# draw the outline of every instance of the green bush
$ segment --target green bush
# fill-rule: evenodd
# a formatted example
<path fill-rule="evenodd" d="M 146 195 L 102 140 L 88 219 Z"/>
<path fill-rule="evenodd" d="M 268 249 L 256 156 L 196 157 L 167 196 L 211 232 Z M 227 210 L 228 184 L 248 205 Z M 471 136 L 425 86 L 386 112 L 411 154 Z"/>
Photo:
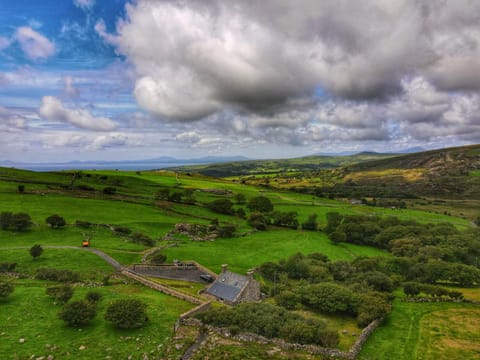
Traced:
<path fill-rule="evenodd" d="M 0 272 L 13 272 L 15 270 L 17 263 L 2 262 L 4 263 L 0 263 Z"/>
<path fill-rule="evenodd" d="M 90 302 L 92 303 L 96 303 L 100 301 L 102 297 L 102 295 L 98 292 L 94 291 L 90 291 L 85 295 L 85 299 Z"/>
<path fill-rule="evenodd" d="M 123 329 L 131 329 L 143 327 L 149 320 L 146 311 L 146 304 L 140 300 L 136 299 L 121 299 L 115 301 L 111 304 L 108 307 L 105 314 L 105 320 L 111 322 L 115 327 Z"/>
<path fill-rule="evenodd" d="M 230 200 L 226 199 L 218 199 L 208 204 L 208 208 L 212 211 L 218 213 L 230 215 L 234 214 L 233 204 Z"/>
<path fill-rule="evenodd" d="M 68 285 L 60 285 L 62 286 L 47 287 L 46 292 L 46 294 L 54 299 L 55 303 L 62 303 L 62 304 L 66 303 L 70 300 L 73 295 L 74 291 L 72 287 Z"/>
<path fill-rule="evenodd" d="M 30 248 L 29 252 L 33 259 L 37 258 L 38 257 L 43 253 L 43 249 L 41 245 L 37 244 L 35 244 Z"/>
<path fill-rule="evenodd" d="M 66 322 L 70 326 L 77 327 L 89 324 L 96 314 L 96 310 L 95 305 L 90 302 L 86 300 L 76 300 L 78 301 L 73 301 L 65 305 L 63 309 L 59 312 L 59 318 Z"/>
<path fill-rule="evenodd" d="M 63 227 L 66 225 L 66 222 L 64 218 L 56 214 L 55 214 L 46 218 L 46 222 L 50 227 L 55 229 Z"/>

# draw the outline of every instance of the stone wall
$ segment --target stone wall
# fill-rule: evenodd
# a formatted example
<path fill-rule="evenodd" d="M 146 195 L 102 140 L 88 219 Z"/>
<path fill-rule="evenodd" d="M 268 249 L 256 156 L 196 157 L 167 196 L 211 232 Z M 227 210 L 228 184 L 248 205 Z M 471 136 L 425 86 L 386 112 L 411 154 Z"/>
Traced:
<path fill-rule="evenodd" d="M 260 300 L 261 298 L 260 283 L 257 281 L 253 279 L 249 279 L 249 280 L 245 286 L 241 291 L 238 298 L 238 302 L 255 302 Z"/>
<path fill-rule="evenodd" d="M 120 272 L 125 276 L 135 280 L 155 290 L 162 292 L 166 294 L 180 299 L 194 304 L 202 304 L 205 302 L 200 299 L 194 297 L 175 290 L 163 285 L 157 283 L 132 272 L 133 271 L 124 270 Z"/>
<path fill-rule="evenodd" d="M 177 324 L 198 327 L 202 327 L 208 331 L 215 333 L 223 337 L 238 341 L 249 342 L 256 342 L 260 344 L 272 344 L 284 350 L 293 351 L 301 351 L 316 355 L 324 355 L 332 358 L 353 360 L 358 356 L 364 344 L 372 333 L 381 323 L 383 319 L 377 319 L 373 321 L 366 327 L 362 331 L 356 341 L 347 352 L 337 349 L 327 348 L 316 345 L 309 345 L 294 343 L 290 343 L 282 339 L 275 338 L 271 339 L 256 334 L 248 333 L 243 333 L 232 335 L 228 328 L 222 328 L 204 324 L 199 320 L 190 316 L 206 310 L 211 306 L 207 303 L 193 309 L 189 312 L 182 314 Z"/>

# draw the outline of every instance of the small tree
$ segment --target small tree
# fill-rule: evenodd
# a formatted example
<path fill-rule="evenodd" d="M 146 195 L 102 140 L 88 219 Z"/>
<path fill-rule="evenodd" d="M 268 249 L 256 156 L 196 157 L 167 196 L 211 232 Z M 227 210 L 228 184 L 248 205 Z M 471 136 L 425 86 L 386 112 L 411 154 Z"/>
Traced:
<path fill-rule="evenodd" d="M 32 256 L 33 260 L 34 260 L 38 257 L 43 253 L 43 249 L 41 245 L 37 244 L 36 244 L 32 246 L 29 251 L 31 256 Z"/>
<path fill-rule="evenodd" d="M 66 222 L 64 218 L 56 214 L 55 214 L 46 218 L 46 222 L 51 228 L 56 229 L 63 227 L 66 225 Z"/>
<path fill-rule="evenodd" d="M 31 218 L 28 214 L 24 213 L 15 213 L 17 214 L 13 214 L 11 221 L 11 225 L 15 231 L 25 231 L 29 229 L 33 223 L 32 222 Z"/>
<path fill-rule="evenodd" d="M 233 205 L 231 201 L 227 199 L 218 199 L 208 204 L 208 207 L 211 211 L 223 214 L 231 215 L 235 214 L 234 213 Z"/>
<path fill-rule="evenodd" d="M 245 204 L 246 200 L 246 198 L 244 194 L 242 193 L 236 193 L 234 196 L 234 200 L 235 200 L 237 204 Z"/>
<path fill-rule="evenodd" d="M 63 320 L 70 326 L 77 327 L 89 324 L 96 314 L 96 309 L 94 304 L 86 300 L 80 300 L 76 301 L 73 301 L 65 305 L 63 309 L 59 312 L 59 318 Z"/>
<path fill-rule="evenodd" d="M 141 328 L 149 321 L 146 312 L 146 304 L 140 300 L 134 299 L 121 299 L 115 301 L 111 304 L 108 307 L 105 314 L 105 320 L 110 321 L 115 327 L 123 329 L 128 329 Z"/>
<path fill-rule="evenodd" d="M 14 290 L 14 288 L 12 284 L 8 282 L 0 281 L 0 298 L 5 298 L 9 296 Z"/>
<path fill-rule="evenodd" d="M 19 193 L 24 193 L 25 189 L 25 185 L 21 184 L 17 187 Z"/>
<path fill-rule="evenodd" d="M 261 230 L 262 231 L 267 229 L 267 225 L 268 223 L 267 219 L 264 214 L 263 214 L 259 212 L 252 212 L 249 217 L 248 220 L 248 224 L 253 227 L 257 230 Z"/>
<path fill-rule="evenodd" d="M 91 303 L 95 304 L 99 302 L 101 300 L 102 296 L 103 295 L 98 292 L 94 291 L 90 291 L 85 295 L 85 299 Z"/>
<path fill-rule="evenodd" d="M 249 200 L 247 206 L 251 212 L 256 212 L 267 213 L 272 211 L 273 209 L 273 205 L 271 201 L 267 197 L 263 196 L 259 196 L 253 198 Z"/>

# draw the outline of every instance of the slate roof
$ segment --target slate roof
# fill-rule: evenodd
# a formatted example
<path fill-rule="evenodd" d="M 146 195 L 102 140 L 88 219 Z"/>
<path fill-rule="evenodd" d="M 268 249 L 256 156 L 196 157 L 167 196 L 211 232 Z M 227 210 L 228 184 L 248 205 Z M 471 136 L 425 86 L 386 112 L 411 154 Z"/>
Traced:
<path fill-rule="evenodd" d="M 234 302 L 237 297 L 241 291 L 248 281 L 248 277 L 243 275 L 238 274 L 228 271 L 226 271 L 221 273 L 214 283 L 207 289 L 207 293 L 215 296 L 218 298 L 232 302 Z"/>

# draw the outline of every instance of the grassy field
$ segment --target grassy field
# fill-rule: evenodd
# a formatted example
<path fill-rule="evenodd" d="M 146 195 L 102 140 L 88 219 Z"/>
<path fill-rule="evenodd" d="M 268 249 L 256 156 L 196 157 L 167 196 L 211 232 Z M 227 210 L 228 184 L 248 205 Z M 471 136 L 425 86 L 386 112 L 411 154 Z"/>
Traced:
<path fill-rule="evenodd" d="M 257 232 L 248 236 L 225 239 L 218 239 L 213 242 L 187 241 L 180 242 L 178 247 L 171 247 L 163 251 L 169 259 L 194 260 L 218 273 L 222 264 L 228 263 L 233 271 L 245 273 L 248 269 L 258 266 L 267 261 L 277 261 L 298 252 L 306 254 L 317 252 L 327 255 L 331 260 L 346 259 L 352 259 L 357 256 L 390 256 L 387 252 L 374 248 L 349 244 L 333 245 L 323 232 L 284 230 L 275 230 L 264 232 Z"/>
<path fill-rule="evenodd" d="M 398 217 L 427 223 L 447 221 L 462 229 L 471 226 L 468 219 L 436 213 L 438 208 L 396 210 L 353 205 L 346 201 L 323 199 L 291 192 L 261 188 L 230 181 L 182 174 L 178 177 L 173 173 L 164 171 L 154 172 L 84 171 L 74 184 L 92 187 L 95 191 L 68 190 L 73 172 L 39 173 L 0 168 L 0 211 L 25 212 L 31 215 L 34 225 L 29 232 L 0 231 L 0 262 L 16 262 L 18 272 L 31 277 L 40 266 L 78 271 L 86 281 L 99 284 L 104 277 L 113 274 L 113 269 L 96 255 L 79 249 L 55 249 L 48 246 L 79 246 L 85 236 L 92 236 L 92 246 L 105 252 L 126 266 L 139 261 L 147 247 L 128 241 L 103 225 L 85 229 L 72 226 L 77 219 L 94 223 L 125 226 L 154 238 L 159 246 L 172 245 L 160 239 L 179 222 L 207 224 L 216 217 L 221 223 L 232 222 L 238 226 L 237 233 L 246 235 L 203 242 L 189 240 L 184 236 L 175 241 L 177 246 L 164 249 L 167 259 L 195 260 L 218 273 L 223 263 L 228 263 L 231 270 L 242 273 L 267 261 L 277 261 L 298 252 L 306 254 L 316 252 L 324 253 L 332 260 L 344 259 L 351 260 L 358 256 L 391 256 L 387 252 L 374 248 L 350 244 L 333 245 L 323 232 L 317 232 L 276 228 L 263 232 L 252 232 L 244 219 L 211 212 L 204 204 L 220 198 L 232 198 L 238 192 L 249 198 L 260 195 L 269 197 L 278 211 L 297 211 L 300 224 L 312 213 L 317 214 L 320 227 L 325 225 L 326 213 L 334 211 L 344 214 L 360 214 Z M 99 358 L 124 359 L 131 354 L 138 359 L 144 352 L 155 358 L 162 358 L 162 348 L 178 315 L 193 306 L 140 286 L 115 281 L 114 285 L 96 287 L 104 296 L 94 323 L 80 331 L 66 327 L 56 316 L 59 310 L 45 294 L 46 282 L 26 279 L 15 279 L 15 293 L 0 304 L 0 359 L 24 359 L 52 354 L 57 359 L 95 359 Z M 480 328 L 478 306 L 457 304 L 410 304 L 395 300 L 393 313 L 368 342 L 361 359 L 413 359 L 428 355 L 425 359 L 448 359 L 441 354 L 455 355 L 456 346 L 466 348 L 461 354 L 465 360 L 479 354 L 474 341 L 479 342 L 474 330 Z M 115 330 L 102 320 L 106 305 L 115 298 L 131 296 L 141 298 L 149 303 L 150 324 L 143 330 L 124 332 Z M 196 205 L 189 205 L 155 200 L 155 195 L 161 187 L 170 187 L 171 191 L 194 189 Z M 45 223 L 45 218 L 56 213 L 64 217 L 68 224 L 64 229 L 52 230 Z M 181 282 L 160 280 L 165 284 L 191 294 L 196 294 L 201 286 Z M 38 259 L 32 260 L 27 250 L 34 244 L 42 244 L 46 249 Z M 332 317 L 338 328 L 356 332 L 355 324 Z M 106 186 L 116 186 L 118 194 L 107 196 L 101 191 Z M 74 298 L 81 298 L 90 288 L 77 286 Z M 351 335 L 342 336 L 341 348 L 347 348 L 352 343 Z M 267 356 L 261 348 L 252 348 L 250 357 Z M 466 298 L 477 300 L 478 292 L 465 290 Z M 231 192 L 223 195 L 202 191 L 206 189 L 225 190 Z M 218 343 L 212 354 L 221 353 L 224 345 Z M 18 193 L 18 184 L 25 184 L 25 194 Z M 454 327 L 461 320 L 468 324 L 463 328 Z M 234 348 L 235 357 L 239 358 L 240 348 Z M 26 343 L 18 343 L 23 337 Z"/>
<path fill-rule="evenodd" d="M 172 325 L 181 313 L 193 307 L 192 305 L 149 289 L 139 285 L 116 285 L 94 288 L 104 296 L 99 304 L 96 318 L 90 325 L 79 329 L 67 327 L 57 316 L 61 307 L 53 304 L 52 299 L 45 295 L 45 282 L 27 280 L 17 280 L 15 291 L 8 299 L 1 302 L 0 321 L 0 359 L 28 359 L 51 355 L 58 359 L 124 359 L 131 355 L 133 359 L 139 359 L 145 352 L 150 358 L 160 359 L 164 342 L 172 335 Z M 147 312 L 151 322 L 144 328 L 137 330 L 121 331 L 114 328 L 102 318 L 108 304 L 117 298 L 140 298 L 148 303 Z M 76 287 L 74 299 L 82 299 L 90 288 Z M 19 339 L 25 339 L 25 343 L 20 343 Z M 85 349 L 81 350 L 82 345 Z"/>
<path fill-rule="evenodd" d="M 376 330 L 366 343 L 359 357 L 362 360 L 378 360 L 391 359 L 400 360 L 423 359 L 423 360 L 478 359 L 480 355 L 480 310 L 477 305 L 449 303 L 407 303 L 396 299 L 394 302 L 393 311 L 382 326 Z"/>

